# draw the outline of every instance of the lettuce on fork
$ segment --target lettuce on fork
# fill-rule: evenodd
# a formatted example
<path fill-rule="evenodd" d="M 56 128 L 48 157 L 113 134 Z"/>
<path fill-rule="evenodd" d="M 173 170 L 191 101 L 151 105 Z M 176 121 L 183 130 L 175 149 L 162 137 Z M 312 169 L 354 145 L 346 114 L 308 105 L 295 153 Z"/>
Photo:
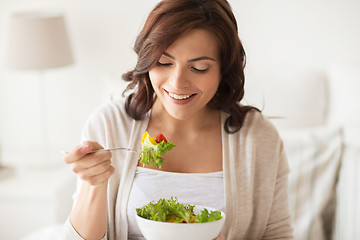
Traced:
<path fill-rule="evenodd" d="M 177 198 L 172 197 L 169 199 L 159 199 L 158 202 L 151 202 L 147 204 L 140 208 L 136 209 L 138 216 L 148 219 L 156 221 L 168 222 L 181 223 L 198 223 L 211 222 L 222 218 L 220 210 L 210 211 L 210 212 L 206 209 L 202 210 L 197 216 L 194 212 L 194 205 L 179 203 Z"/>
<path fill-rule="evenodd" d="M 141 163 L 146 166 L 153 165 L 158 168 L 161 168 L 161 166 L 164 161 L 164 159 L 160 156 L 164 155 L 170 150 L 175 147 L 175 145 L 169 141 L 167 141 L 165 137 L 160 133 L 155 139 L 150 136 L 147 131 L 143 134 L 142 141 L 142 145 L 139 158 Z"/>

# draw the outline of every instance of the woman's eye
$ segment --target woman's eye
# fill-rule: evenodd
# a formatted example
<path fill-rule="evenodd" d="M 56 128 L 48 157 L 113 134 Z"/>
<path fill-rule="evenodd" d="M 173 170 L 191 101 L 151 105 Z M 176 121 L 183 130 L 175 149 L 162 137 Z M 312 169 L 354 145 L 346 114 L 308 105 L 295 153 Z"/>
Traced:
<path fill-rule="evenodd" d="M 196 72 L 199 73 L 204 73 L 208 71 L 208 68 L 197 68 L 192 66 L 191 69 Z"/>
<path fill-rule="evenodd" d="M 166 67 L 167 66 L 171 66 L 172 64 L 173 63 L 169 63 L 163 62 L 165 63 L 159 62 L 158 63 L 157 62 L 158 66 Z"/>

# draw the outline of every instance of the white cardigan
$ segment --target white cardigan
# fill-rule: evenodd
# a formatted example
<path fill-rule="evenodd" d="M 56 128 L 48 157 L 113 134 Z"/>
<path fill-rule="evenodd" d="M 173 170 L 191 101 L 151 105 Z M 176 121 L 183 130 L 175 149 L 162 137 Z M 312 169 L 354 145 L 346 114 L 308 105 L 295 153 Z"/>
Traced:
<path fill-rule="evenodd" d="M 273 125 L 258 112 L 254 111 L 247 114 L 241 130 L 233 134 L 227 134 L 222 127 L 222 142 L 224 181 L 225 187 L 226 219 L 223 232 L 227 239 L 293 239 L 293 227 L 288 205 L 288 176 L 289 170 L 281 139 Z M 141 136 L 146 131 L 149 120 L 149 113 L 144 120 L 135 121 L 126 114 L 123 99 L 110 102 L 102 106 L 91 115 L 84 128 L 82 141 L 89 140 L 99 142 L 104 148 L 121 146 L 136 149 L 141 149 Z M 117 240 L 126 240 L 128 231 L 126 210 L 128 200 L 138 161 L 138 157 L 136 153 L 121 151 L 113 151 L 111 160 L 116 172 L 109 178 L 108 191 L 108 212 L 107 235 L 102 239 Z M 63 239 L 82 239 L 73 228 L 68 218 L 64 226 Z M 222 112 L 221 121 L 223 126 L 228 115 Z M 76 188 L 79 192 L 81 180 Z M 76 201 L 77 193 L 73 196 Z"/>

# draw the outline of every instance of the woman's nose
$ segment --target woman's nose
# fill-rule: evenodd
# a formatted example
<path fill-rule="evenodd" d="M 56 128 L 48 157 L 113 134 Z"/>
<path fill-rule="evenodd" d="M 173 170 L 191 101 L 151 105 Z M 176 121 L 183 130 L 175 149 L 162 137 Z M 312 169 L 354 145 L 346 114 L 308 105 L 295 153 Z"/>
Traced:
<path fill-rule="evenodd" d="M 175 67 L 169 79 L 172 86 L 176 91 L 176 89 L 180 90 L 189 87 L 190 83 L 190 82 L 187 75 L 186 68 L 179 67 Z"/>

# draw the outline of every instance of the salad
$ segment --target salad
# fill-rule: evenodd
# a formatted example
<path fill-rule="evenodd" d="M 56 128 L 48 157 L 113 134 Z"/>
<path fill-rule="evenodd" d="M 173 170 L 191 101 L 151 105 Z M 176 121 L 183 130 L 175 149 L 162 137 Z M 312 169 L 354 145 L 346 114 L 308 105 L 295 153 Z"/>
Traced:
<path fill-rule="evenodd" d="M 158 202 L 151 202 L 147 204 L 140 208 L 136 209 L 138 216 L 148 219 L 157 221 L 179 223 L 200 223 L 211 222 L 222 218 L 221 211 L 218 210 L 209 212 L 207 209 L 202 210 L 197 216 L 194 212 L 194 205 L 186 204 L 179 203 L 177 198 L 172 197 L 169 199 L 159 199 Z"/>
<path fill-rule="evenodd" d="M 175 147 L 175 145 L 166 139 L 164 135 L 160 133 L 161 134 L 158 134 L 156 138 L 151 137 L 148 133 L 147 131 L 143 134 L 142 141 L 142 145 L 139 158 L 141 163 L 148 166 L 153 165 L 158 168 L 161 168 L 161 166 L 164 161 L 164 160 L 161 156 L 165 154 L 170 150 Z"/>

